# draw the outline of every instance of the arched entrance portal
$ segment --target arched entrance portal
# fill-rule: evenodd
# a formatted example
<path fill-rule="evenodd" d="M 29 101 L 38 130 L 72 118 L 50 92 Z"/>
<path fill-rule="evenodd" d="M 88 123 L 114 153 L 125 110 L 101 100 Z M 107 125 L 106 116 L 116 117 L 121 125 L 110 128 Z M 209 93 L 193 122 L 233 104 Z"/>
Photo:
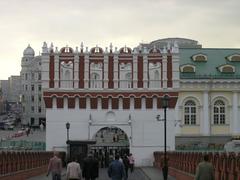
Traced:
<path fill-rule="evenodd" d="M 125 154 L 129 154 L 129 140 L 127 134 L 121 129 L 117 127 L 112 126 L 110 127 L 106 127 L 102 128 L 93 136 L 93 140 L 95 140 L 96 144 L 90 146 L 91 151 L 93 152 L 95 157 L 99 160 L 100 166 L 101 167 L 108 167 L 109 163 L 117 153 L 121 156 Z"/>

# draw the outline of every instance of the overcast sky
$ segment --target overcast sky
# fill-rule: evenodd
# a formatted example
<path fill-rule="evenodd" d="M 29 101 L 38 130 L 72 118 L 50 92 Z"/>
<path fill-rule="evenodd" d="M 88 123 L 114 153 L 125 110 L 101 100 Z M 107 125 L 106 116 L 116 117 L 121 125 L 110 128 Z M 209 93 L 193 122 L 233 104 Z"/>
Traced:
<path fill-rule="evenodd" d="M 193 39 L 198 41 L 205 47 L 211 47 L 240 48 L 240 13 L 239 9 L 240 5 L 240 0 L 138 0 L 0 0 L 0 38 L 1 42 L 0 55 L 0 80 L 6 79 L 12 75 L 19 75 L 21 68 L 21 60 L 24 50 L 29 43 L 34 50 L 37 56 L 45 40 L 49 45 L 52 41 L 55 46 L 61 47 L 66 45 L 74 47 L 79 46 L 82 41 L 85 46 L 92 47 L 96 45 L 103 47 L 109 46 L 111 42 L 118 47 L 126 45 L 132 48 L 142 42 L 150 42 L 158 39 L 172 37 L 180 37 Z"/>

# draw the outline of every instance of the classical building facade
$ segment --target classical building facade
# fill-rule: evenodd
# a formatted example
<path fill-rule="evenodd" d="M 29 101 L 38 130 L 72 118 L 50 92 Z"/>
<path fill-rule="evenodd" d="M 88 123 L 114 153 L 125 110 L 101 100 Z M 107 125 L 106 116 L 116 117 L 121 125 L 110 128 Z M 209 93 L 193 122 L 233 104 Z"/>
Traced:
<path fill-rule="evenodd" d="M 65 123 L 70 122 L 69 139 L 86 141 L 91 140 L 97 140 L 106 135 L 109 129 L 114 129 L 121 134 L 124 133 L 127 141 L 127 146 L 134 155 L 136 159 L 136 165 L 151 165 L 153 161 L 153 151 L 164 150 L 164 143 L 163 121 L 157 121 L 156 117 L 159 115 L 163 118 L 163 111 L 161 103 L 163 95 L 166 95 L 170 98 L 167 113 L 167 149 L 172 151 L 175 147 L 175 135 L 174 131 L 175 117 L 175 105 L 177 101 L 179 92 L 179 50 L 177 45 L 168 48 L 162 49 L 153 48 L 147 51 L 147 48 L 137 49 L 132 49 L 128 47 L 117 48 L 113 49 L 112 45 L 104 50 L 99 47 L 94 47 L 89 50 L 81 45 L 80 49 L 76 48 L 75 50 L 69 47 L 64 47 L 59 50 L 48 47 L 45 42 L 42 48 L 42 82 L 44 99 L 46 104 L 47 129 L 46 134 L 47 150 L 57 149 L 66 150 L 66 130 Z M 106 147 L 106 141 L 113 143 L 122 137 L 115 138 L 102 140 L 101 146 Z"/>
<path fill-rule="evenodd" d="M 163 48 L 175 43 L 177 43 L 179 47 L 179 57 L 180 61 L 179 65 L 180 79 L 180 83 L 179 96 L 175 110 L 176 114 L 176 147 L 184 145 L 193 145 L 208 146 L 208 144 L 224 145 L 228 141 L 234 136 L 240 136 L 240 124 L 239 113 L 240 101 L 239 97 L 240 79 L 240 49 L 222 48 L 204 48 L 195 40 L 179 38 L 167 38 L 165 39 L 160 39 L 147 44 L 142 44 L 142 46 L 147 48 L 156 47 Z"/>
<path fill-rule="evenodd" d="M 27 125 L 37 126 L 42 122 L 46 123 L 45 122 L 45 105 L 43 100 L 42 91 L 42 86 L 41 65 L 41 60 L 42 60 L 41 56 L 35 56 L 35 53 L 33 49 L 29 46 L 24 50 L 21 64 L 22 68 L 20 73 L 21 81 L 21 100 L 23 112 L 22 119 L 22 124 Z"/>

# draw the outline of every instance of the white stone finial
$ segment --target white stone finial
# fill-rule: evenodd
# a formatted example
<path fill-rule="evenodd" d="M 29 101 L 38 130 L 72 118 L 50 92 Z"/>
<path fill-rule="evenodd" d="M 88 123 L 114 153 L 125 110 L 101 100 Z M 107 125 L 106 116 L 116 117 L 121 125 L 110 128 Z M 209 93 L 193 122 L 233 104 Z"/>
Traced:
<path fill-rule="evenodd" d="M 53 43 L 51 41 L 50 49 L 53 49 L 54 47 Z"/>
<path fill-rule="evenodd" d="M 76 53 L 80 52 L 78 51 L 78 47 L 76 45 L 75 53 Z"/>
<path fill-rule="evenodd" d="M 139 50 L 142 51 L 142 44 L 140 42 L 139 46 Z"/>
<path fill-rule="evenodd" d="M 81 50 L 83 50 L 84 44 L 83 46 L 83 42 L 81 42 L 81 46 L 80 44 Z"/>
<path fill-rule="evenodd" d="M 105 53 L 108 53 L 108 47 L 105 47 Z"/>
<path fill-rule="evenodd" d="M 55 53 L 56 53 L 60 52 L 58 51 L 58 47 L 55 47 Z"/>
<path fill-rule="evenodd" d="M 48 49 L 47 44 L 48 43 L 44 42 L 42 48 L 42 53 L 48 53 Z"/>
<path fill-rule="evenodd" d="M 117 48 L 116 46 L 115 49 L 115 53 L 118 53 Z"/>
<path fill-rule="evenodd" d="M 110 51 L 112 51 L 113 46 L 111 42 L 110 45 Z"/>
<path fill-rule="evenodd" d="M 126 53 L 128 53 L 128 49 L 126 45 L 125 44 L 123 51 Z"/>
<path fill-rule="evenodd" d="M 88 53 L 88 48 L 87 46 L 85 52 Z"/>

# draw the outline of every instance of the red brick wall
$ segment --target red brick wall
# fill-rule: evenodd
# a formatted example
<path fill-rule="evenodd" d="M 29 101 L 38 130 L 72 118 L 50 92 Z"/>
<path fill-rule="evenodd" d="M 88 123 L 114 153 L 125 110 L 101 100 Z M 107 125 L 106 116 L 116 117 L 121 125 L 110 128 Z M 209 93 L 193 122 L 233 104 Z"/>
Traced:
<path fill-rule="evenodd" d="M 200 153 L 196 152 L 169 152 L 167 153 L 169 168 L 169 174 L 173 176 L 178 180 L 193 180 L 196 172 L 197 165 L 202 161 L 203 157 L 203 153 L 201 151 Z M 212 152 L 208 153 L 210 161 L 213 164 L 215 177 L 216 180 L 239 180 L 240 178 L 240 154 L 230 153 L 228 154 L 215 152 L 217 153 L 210 153 Z M 162 160 L 164 152 L 154 152 L 154 166 L 161 169 Z"/>

